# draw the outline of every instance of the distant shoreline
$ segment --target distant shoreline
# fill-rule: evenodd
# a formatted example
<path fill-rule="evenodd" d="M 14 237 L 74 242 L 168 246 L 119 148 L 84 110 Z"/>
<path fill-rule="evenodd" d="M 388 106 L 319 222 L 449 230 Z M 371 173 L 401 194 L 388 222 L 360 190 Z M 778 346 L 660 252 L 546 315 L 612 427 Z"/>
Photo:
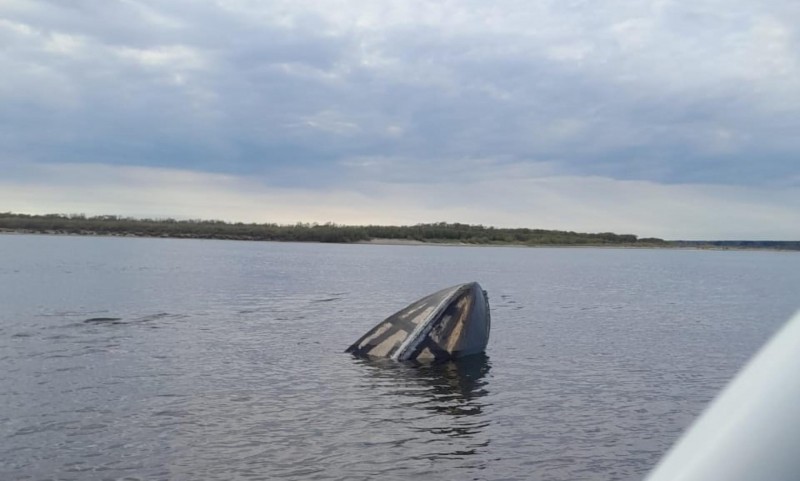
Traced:
<path fill-rule="evenodd" d="M 478 243 L 435 241 L 425 241 L 409 239 L 377 238 L 347 242 L 331 242 L 308 240 L 290 240 L 256 239 L 232 236 L 199 236 L 186 234 L 182 235 L 144 234 L 121 232 L 104 232 L 86 231 L 78 232 L 46 231 L 0 228 L 0 235 L 37 235 L 44 236 L 130 238 L 163 239 L 216 240 L 221 240 L 251 242 L 280 242 L 332 244 L 343 244 L 389 246 L 453 247 L 484 247 L 580 249 L 585 248 L 618 249 L 654 249 L 724 251 L 761 251 L 784 252 L 799 252 L 799 248 L 785 248 L 770 246 L 721 246 L 704 244 L 703 241 L 665 241 L 666 245 L 586 244 L 577 245 L 563 244 L 531 244 L 499 243 Z M 673 242 L 685 243 L 689 245 L 674 245 Z"/>
<path fill-rule="evenodd" d="M 398 226 L 384 225 L 350 225 L 306 223 L 289 224 L 228 222 L 219 220 L 140 219 L 113 215 L 87 216 L 80 214 L 57 214 L 35 215 L 6 212 L 0 212 L 0 232 L 36 234 L 127 237 L 297 242 L 386 245 L 557 247 L 683 248 L 729 250 L 771 250 L 800 251 L 800 241 L 753 241 L 735 240 L 689 241 L 668 241 L 658 238 L 608 232 L 588 233 L 531 228 L 507 228 L 444 222 Z"/>
<path fill-rule="evenodd" d="M 707 246 L 687 246 L 665 245 L 661 246 L 629 245 L 613 245 L 593 244 L 577 245 L 549 244 L 505 244 L 501 243 L 489 244 L 453 243 L 447 242 L 429 242 L 410 240 L 386 239 L 374 239 L 367 241 L 359 241 L 354 244 L 369 245 L 402 246 L 432 246 L 455 247 L 498 247 L 521 248 L 557 248 L 576 249 L 589 248 L 612 249 L 660 249 L 683 250 L 705 250 L 728 251 L 764 251 L 787 252 L 796 252 L 798 249 L 783 249 L 771 247 L 729 247 Z"/>

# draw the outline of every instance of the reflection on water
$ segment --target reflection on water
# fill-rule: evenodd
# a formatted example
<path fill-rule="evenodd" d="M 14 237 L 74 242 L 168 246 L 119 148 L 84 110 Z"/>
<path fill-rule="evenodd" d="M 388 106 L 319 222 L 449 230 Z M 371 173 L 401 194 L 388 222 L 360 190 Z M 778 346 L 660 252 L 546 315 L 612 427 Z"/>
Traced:
<path fill-rule="evenodd" d="M 422 454 L 417 458 L 435 459 L 475 455 L 488 446 L 490 441 L 485 429 L 490 424 L 485 414 L 489 380 L 487 375 L 491 369 L 490 358 L 483 353 L 458 360 L 432 364 L 413 364 L 382 360 L 372 361 L 357 359 L 353 362 L 361 363 L 372 382 L 381 387 L 383 396 L 395 396 L 400 410 L 394 412 L 402 417 L 407 427 L 432 448 L 428 454 Z M 417 416 L 406 411 L 417 411 L 423 415 Z"/>

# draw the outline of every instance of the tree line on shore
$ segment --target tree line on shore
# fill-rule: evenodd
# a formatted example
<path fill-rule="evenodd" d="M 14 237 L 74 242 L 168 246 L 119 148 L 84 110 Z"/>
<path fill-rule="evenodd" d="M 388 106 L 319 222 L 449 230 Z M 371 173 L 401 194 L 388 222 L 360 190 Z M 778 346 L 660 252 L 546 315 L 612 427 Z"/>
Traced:
<path fill-rule="evenodd" d="M 455 223 L 437 223 L 400 226 L 367 225 L 363 226 L 307 223 L 284 225 L 273 223 L 233 223 L 217 220 L 141 219 L 111 215 L 87 216 L 80 214 L 61 214 L 31 215 L 6 212 L 0 214 L 0 229 L 10 231 L 63 234 L 146 236 L 151 237 L 200 238 L 276 241 L 295 241 L 347 243 L 376 239 L 407 240 L 427 242 L 481 244 L 562 245 L 661 245 L 665 243 L 662 239 L 650 238 L 640 239 L 632 234 L 598 233 L 581 233 L 552 230 L 520 228 L 501 228 Z"/>
<path fill-rule="evenodd" d="M 285 225 L 273 223 L 234 223 L 217 220 L 142 219 L 112 215 L 88 216 L 81 214 L 59 214 L 33 215 L 7 212 L 0 214 L 0 231 L 59 234 L 98 235 L 275 241 L 349 243 L 379 239 L 445 243 L 516 245 L 603 246 L 680 247 L 800 249 L 800 242 L 760 241 L 667 241 L 657 238 L 639 238 L 633 234 L 593 233 L 523 228 L 502 228 L 446 222 L 400 226 L 367 225 L 362 226 L 308 223 Z"/>

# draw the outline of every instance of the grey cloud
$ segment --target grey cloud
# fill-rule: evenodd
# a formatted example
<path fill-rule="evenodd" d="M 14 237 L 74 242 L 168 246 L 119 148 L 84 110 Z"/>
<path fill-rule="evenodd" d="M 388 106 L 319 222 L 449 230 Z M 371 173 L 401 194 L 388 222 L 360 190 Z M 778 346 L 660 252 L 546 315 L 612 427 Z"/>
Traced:
<path fill-rule="evenodd" d="M 791 2 L 775 0 L 757 5 L 748 2 L 679 4 L 666 2 L 533 4 L 529 2 L 397 3 L 344 2 L 334 10 L 328 3 L 280 2 L 27 2 L 27 7 L 0 7 L 0 36 L 9 47 L 0 54 L 0 68 L 14 74 L 0 81 L 1 154 L 44 162 L 93 162 L 180 167 L 221 172 L 246 173 L 287 185 L 336 183 L 368 177 L 411 181 L 422 172 L 467 176 L 503 166 L 542 165 L 557 173 L 672 182 L 777 183 L 796 172 L 796 155 L 800 148 L 800 92 L 795 75 L 800 74 L 797 26 L 800 14 Z M 58 51 L 57 33 L 75 36 L 74 51 Z M 353 163 L 353 159 L 384 158 L 380 167 Z"/>

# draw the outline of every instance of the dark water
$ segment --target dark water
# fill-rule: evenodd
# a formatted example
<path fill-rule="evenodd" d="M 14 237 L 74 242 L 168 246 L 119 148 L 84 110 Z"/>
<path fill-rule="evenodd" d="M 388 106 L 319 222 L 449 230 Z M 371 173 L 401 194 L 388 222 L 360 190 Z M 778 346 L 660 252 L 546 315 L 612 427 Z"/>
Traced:
<path fill-rule="evenodd" d="M 332 479 L 625 480 L 639 480 L 740 365 L 800 306 L 800 253 L 648 250 L 479 248 L 257 243 L 213 241 L 28 236 L 0 235 L 0 479 Z M 493 328 L 487 355 L 456 364 L 422 367 L 358 361 L 340 352 L 372 325 L 413 300 L 442 287 L 470 280 L 481 281 L 492 302 Z"/>

